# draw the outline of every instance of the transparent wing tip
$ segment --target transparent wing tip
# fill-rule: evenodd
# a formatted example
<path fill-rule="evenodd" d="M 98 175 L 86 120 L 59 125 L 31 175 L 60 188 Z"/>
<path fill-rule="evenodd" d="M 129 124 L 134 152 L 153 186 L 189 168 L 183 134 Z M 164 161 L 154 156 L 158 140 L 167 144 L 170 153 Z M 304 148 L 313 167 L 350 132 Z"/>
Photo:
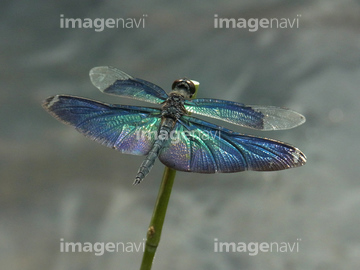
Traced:
<path fill-rule="evenodd" d="M 59 95 L 55 95 L 55 96 L 50 97 L 43 101 L 42 106 L 47 110 L 51 110 L 51 107 L 56 103 L 59 101 Z"/>
<path fill-rule="evenodd" d="M 281 130 L 290 129 L 296 127 L 305 123 L 306 119 L 303 115 L 294 111 L 288 109 L 270 106 L 256 106 L 250 106 L 257 111 L 262 113 L 264 115 L 263 124 L 264 125 L 263 130 Z"/>
<path fill-rule="evenodd" d="M 131 76 L 115 68 L 107 66 L 101 66 L 99 67 L 95 67 L 91 69 L 89 73 L 90 79 L 94 86 L 98 88 L 102 92 L 107 88 L 113 84 L 118 80 L 123 80 L 127 79 L 132 78 Z"/>
<path fill-rule="evenodd" d="M 299 113 L 297 113 L 299 118 L 298 124 L 296 125 L 301 125 L 305 123 L 306 121 L 306 120 L 305 116 Z"/>
<path fill-rule="evenodd" d="M 307 159 L 304 153 L 302 153 L 299 149 L 295 148 L 295 149 L 296 150 L 291 153 L 293 157 L 293 159 L 295 166 L 301 166 L 305 164 L 307 160 Z"/>
<path fill-rule="evenodd" d="M 285 129 L 288 129 L 296 127 L 305 123 L 306 121 L 306 117 L 301 114 L 297 112 L 289 110 L 288 111 L 288 119 L 287 117 L 288 122 L 285 121 Z"/>

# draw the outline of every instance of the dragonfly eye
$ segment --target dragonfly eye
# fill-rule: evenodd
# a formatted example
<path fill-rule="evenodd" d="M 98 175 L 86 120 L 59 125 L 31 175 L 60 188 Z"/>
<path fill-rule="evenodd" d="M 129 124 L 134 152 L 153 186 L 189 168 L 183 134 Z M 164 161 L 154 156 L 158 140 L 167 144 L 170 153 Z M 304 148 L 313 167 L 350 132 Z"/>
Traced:
<path fill-rule="evenodd" d="M 191 80 L 184 78 L 183 79 L 179 79 L 174 81 L 172 85 L 172 89 L 174 90 L 175 88 L 184 90 L 190 94 L 190 97 L 194 94 L 196 89 L 194 84 Z"/>

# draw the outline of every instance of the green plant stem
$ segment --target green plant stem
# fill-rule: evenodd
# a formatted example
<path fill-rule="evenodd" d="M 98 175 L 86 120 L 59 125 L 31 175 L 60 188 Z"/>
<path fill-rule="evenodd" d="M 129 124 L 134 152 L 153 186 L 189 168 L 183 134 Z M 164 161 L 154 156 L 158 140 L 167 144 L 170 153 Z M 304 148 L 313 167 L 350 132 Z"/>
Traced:
<path fill-rule="evenodd" d="M 150 224 L 148 228 L 147 235 L 147 239 L 145 245 L 145 250 L 143 256 L 141 265 L 140 270 L 150 270 L 152 266 L 154 257 L 158 246 L 160 241 L 162 229 L 165 218 L 166 212 L 172 189 L 176 173 L 176 170 L 172 169 L 168 167 L 165 167 L 160 188 L 153 212 Z M 196 91 L 192 98 L 196 96 L 199 84 L 196 81 L 195 88 L 196 86 Z"/>
<path fill-rule="evenodd" d="M 165 218 L 167 207 L 170 197 L 176 173 L 176 170 L 172 169 L 166 166 L 163 175 L 162 181 L 158 195 L 154 209 L 153 214 L 147 233 L 147 238 L 141 266 L 140 270 L 149 270 L 151 269 L 156 250 L 159 244 L 163 225 Z"/>

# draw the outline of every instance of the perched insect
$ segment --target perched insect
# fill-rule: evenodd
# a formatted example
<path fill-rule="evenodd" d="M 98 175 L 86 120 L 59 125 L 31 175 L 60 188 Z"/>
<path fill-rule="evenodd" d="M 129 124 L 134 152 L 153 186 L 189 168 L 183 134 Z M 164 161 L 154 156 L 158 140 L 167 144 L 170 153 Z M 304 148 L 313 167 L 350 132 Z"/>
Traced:
<path fill-rule="evenodd" d="M 195 82 L 187 79 L 181 79 L 174 81 L 169 95 L 160 87 L 147 81 L 133 77 L 113 67 L 95 67 L 90 72 L 91 81 L 101 92 L 162 105 L 161 108 L 155 108 L 119 105 L 107 104 L 87 99 L 66 95 L 57 95 L 46 99 L 43 104 L 44 108 L 56 118 L 65 123 L 73 126 L 81 133 L 102 144 L 127 154 L 140 155 L 146 155 L 135 178 L 134 184 L 139 184 L 150 171 L 157 157 L 168 167 L 181 171 L 203 173 L 223 173 L 238 172 L 247 170 L 260 171 L 276 171 L 301 166 L 306 163 L 306 157 L 299 149 L 288 144 L 274 140 L 241 134 L 199 119 L 189 115 L 193 113 L 221 120 L 241 126 L 261 130 L 279 130 L 292 128 L 305 123 L 305 117 L 298 113 L 291 110 L 270 106 L 249 106 L 236 102 L 214 99 L 199 99 L 189 100 L 195 92 Z"/>

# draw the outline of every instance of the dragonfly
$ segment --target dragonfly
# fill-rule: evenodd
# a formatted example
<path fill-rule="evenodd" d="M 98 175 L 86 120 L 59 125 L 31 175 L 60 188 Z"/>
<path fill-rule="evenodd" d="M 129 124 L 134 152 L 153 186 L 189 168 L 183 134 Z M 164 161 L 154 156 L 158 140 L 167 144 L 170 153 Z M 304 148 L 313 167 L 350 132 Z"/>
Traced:
<path fill-rule="evenodd" d="M 50 114 L 62 122 L 75 127 L 77 131 L 97 142 L 126 154 L 146 156 L 139 168 L 135 178 L 134 184 L 139 184 L 149 173 L 157 158 L 165 165 L 173 169 L 180 171 L 211 174 L 212 173 L 230 173 L 250 170 L 255 171 L 275 171 L 302 166 L 306 163 L 306 157 L 302 151 L 291 145 L 277 140 L 242 134 L 211 123 L 193 116 L 195 114 L 228 122 L 240 126 L 263 131 L 291 129 L 304 123 L 306 118 L 293 110 L 271 106 L 249 105 L 225 100 L 206 98 L 191 99 L 195 92 L 197 82 L 184 78 L 175 80 L 172 86 L 172 91 L 168 94 L 160 87 L 148 81 L 133 77 L 118 69 L 107 66 L 91 68 L 89 75 L 94 86 L 104 93 L 151 103 L 158 104 L 158 108 L 113 104 L 109 104 L 88 99 L 69 95 L 57 95 L 47 98 L 42 105 Z"/>

